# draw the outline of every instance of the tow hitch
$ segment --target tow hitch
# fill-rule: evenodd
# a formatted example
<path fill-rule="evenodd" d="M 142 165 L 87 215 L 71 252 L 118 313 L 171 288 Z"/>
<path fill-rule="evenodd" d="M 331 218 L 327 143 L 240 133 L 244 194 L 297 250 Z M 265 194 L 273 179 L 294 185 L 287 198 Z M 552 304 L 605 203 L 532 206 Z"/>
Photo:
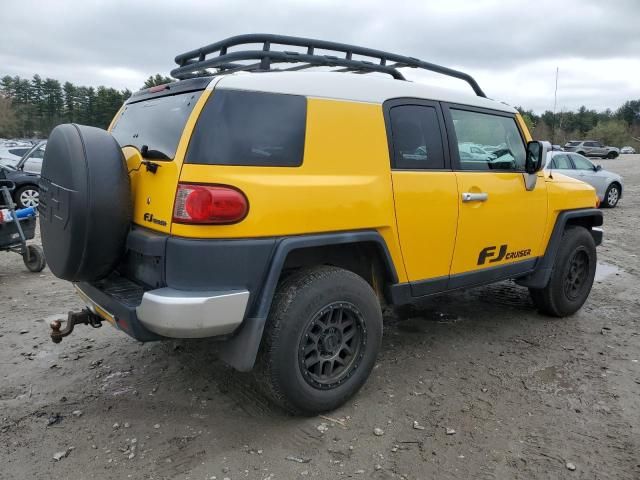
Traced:
<path fill-rule="evenodd" d="M 63 337 L 65 337 L 72 333 L 75 326 L 79 324 L 89 325 L 94 328 L 98 328 L 102 326 L 102 319 L 88 309 L 84 309 L 79 312 L 69 312 L 65 327 L 61 331 L 62 324 L 62 320 L 55 320 L 50 323 L 51 331 L 50 335 L 53 342 L 56 343 L 60 343 Z"/>

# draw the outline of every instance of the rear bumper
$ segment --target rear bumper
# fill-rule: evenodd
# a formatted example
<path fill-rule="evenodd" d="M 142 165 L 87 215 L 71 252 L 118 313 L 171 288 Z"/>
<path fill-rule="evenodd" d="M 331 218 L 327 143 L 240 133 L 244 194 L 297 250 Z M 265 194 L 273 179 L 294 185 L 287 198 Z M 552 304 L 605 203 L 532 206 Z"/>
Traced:
<path fill-rule="evenodd" d="M 75 285 L 79 294 L 91 311 L 140 341 L 157 340 L 163 338 L 198 338 L 229 335 L 244 321 L 249 295 L 248 290 L 239 290 L 215 292 L 193 291 L 183 291 L 170 288 L 166 288 L 144 291 L 136 284 L 118 276 L 113 276 L 96 284 L 81 283 Z"/>
<path fill-rule="evenodd" d="M 140 321 L 148 330 L 162 336 L 174 338 L 198 338 L 230 334 L 240 325 L 244 318 L 250 293 L 246 290 L 241 290 L 225 292 L 211 292 L 183 291 L 170 288 L 162 288 L 145 292 L 139 305 L 136 309 L 137 316 Z"/>

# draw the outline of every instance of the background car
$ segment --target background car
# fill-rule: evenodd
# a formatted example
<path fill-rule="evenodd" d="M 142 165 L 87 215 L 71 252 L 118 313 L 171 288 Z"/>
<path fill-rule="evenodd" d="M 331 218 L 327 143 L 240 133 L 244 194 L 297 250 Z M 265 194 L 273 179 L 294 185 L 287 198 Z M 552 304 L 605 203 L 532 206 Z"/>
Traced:
<path fill-rule="evenodd" d="M 616 147 L 606 146 L 598 141 L 587 140 L 583 141 L 570 141 L 564 145 L 564 150 L 568 152 L 575 152 L 581 155 L 588 156 L 592 156 L 611 159 L 615 158 L 620 154 L 620 150 Z"/>
<path fill-rule="evenodd" d="M 620 149 L 620 153 L 623 154 L 635 154 L 636 152 L 634 148 L 630 146 L 625 146 Z"/>
<path fill-rule="evenodd" d="M 42 166 L 42 160 L 46 146 L 46 141 L 42 141 L 34 146 L 17 162 L 5 161 L 0 164 L 0 177 L 14 182 L 16 187 L 12 194 L 13 200 L 17 204 L 17 208 L 36 207 L 39 205 L 39 190 L 38 183 L 40 178 L 39 174 Z M 26 167 L 30 167 L 31 171 Z"/>
<path fill-rule="evenodd" d="M 621 176 L 615 173 L 605 170 L 599 165 L 594 165 L 590 160 L 583 156 L 576 153 L 563 152 L 559 151 L 548 152 L 545 170 L 553 173 L 557 172 L 562 174 L 585 182 L 593 186 L 596 190 L 599 199 L 603 207 L 614 208 L 622 197 L 623 187 L 623 181 Z"/>
<path fill-rule="evenodd" d="M 0 159 L 13 161 L 17 163 L 32 147 L 31 145 L 22 145 L 20 146 L 0 146 Z"/>

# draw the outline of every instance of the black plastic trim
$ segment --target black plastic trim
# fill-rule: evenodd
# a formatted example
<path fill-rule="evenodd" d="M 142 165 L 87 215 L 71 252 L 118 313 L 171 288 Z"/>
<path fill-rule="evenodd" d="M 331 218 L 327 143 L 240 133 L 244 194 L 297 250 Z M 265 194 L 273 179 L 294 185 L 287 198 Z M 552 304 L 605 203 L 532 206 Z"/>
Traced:
<path fill-rule="evenodd" d="M 603 223 L 603 215 L 600 210 L 593 208 L 581 209 L 564 211 L 559 213 L 544 255 L 540 260 L 534 272 L 530 275 L 517 281 L 519 285 L 535 288 L 544 288 L 547 284 L 551 275 L 557 252 L 560 246 L 563 234 L 567 224 L 570 220 L 577 219 L 590 219 L 591 227 L 600 227 Z M 602 242 L 602 231 L 590 229 L 591 233 L 597 246 Z"/>
<path fill-rule="evenodd" d="M 264 328 L 283 266 L 289 253 L 298 249 L 330 245 L 341 245 L 359 243 L 373 243 L 377 245 L 384 261 L 390 277 L 391 283 L 397 283 L 398 277 L 385 241 L 377 231 L 358 231 L 287 237 L 278 239 L 268 272 L 257 297 L 243 322 L 230 339 L 221 346 L 220 355 L 224 361 L 238 370 L 247 371 L 253 368 L 261 341 Z"/>

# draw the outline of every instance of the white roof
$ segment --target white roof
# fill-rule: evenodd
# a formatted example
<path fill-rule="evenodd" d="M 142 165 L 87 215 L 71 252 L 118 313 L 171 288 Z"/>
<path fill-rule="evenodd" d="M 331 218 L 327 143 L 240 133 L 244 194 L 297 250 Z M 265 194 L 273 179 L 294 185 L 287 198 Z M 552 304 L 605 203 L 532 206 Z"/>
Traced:
<path fill-rule="evenodd" d="M 219 77 L 215 88 L 245 90 L 302 95 L 309 97 L 323 98 L 380 104 L 389 99 L 407 97 L 456 103 L 514 113 L 515 109 L 502 103 L 475 95 L 469 86 L 469 94 L 408 81 L 397 80 L 379 76 L 332 72 L 272 72 L 252 73 L 241 72 Z"/>

